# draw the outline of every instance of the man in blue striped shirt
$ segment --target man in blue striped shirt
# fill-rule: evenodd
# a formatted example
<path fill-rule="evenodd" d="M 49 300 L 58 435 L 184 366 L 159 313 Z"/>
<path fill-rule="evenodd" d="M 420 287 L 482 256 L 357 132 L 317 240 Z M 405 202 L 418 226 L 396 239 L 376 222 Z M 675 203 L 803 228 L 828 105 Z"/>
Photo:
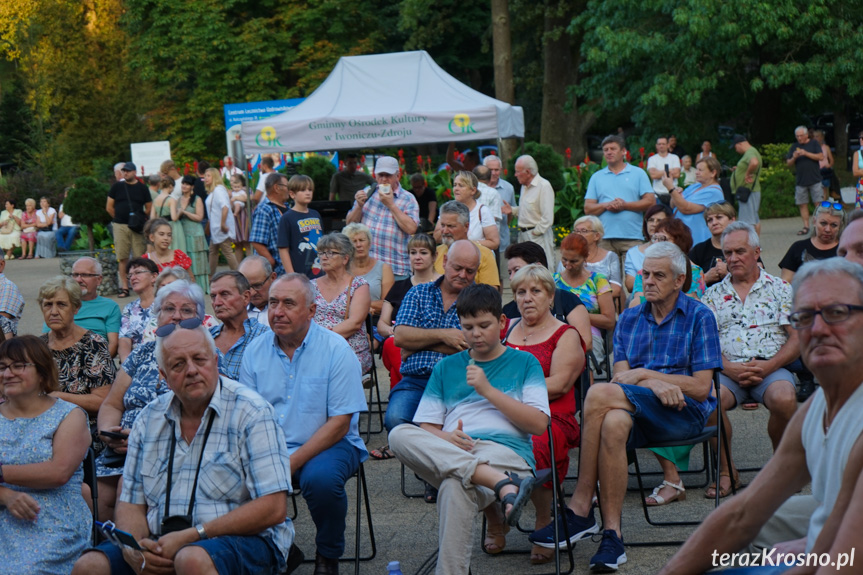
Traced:
<path fill-rule="evenodd" d="M 614 368 L 611 382 L 592 385 L 585 402 L 579 481 L 566 513 L 572 542 L 600 531 L 594 516 L 592 502 L 598 479 L 602 488 L 600 495 L 604 522 L 600 549 L 589 562 L 593 572 L 614 572 L 626 559 L 621 532 L 621 512 L 627 486 L 627 451 L 650 443 L 684 439 L 699 434 L 716 406 L 716 399 L 710 395 L 713 370 L 723 367 L 717 325 L 711 310 L 681 291 L 688 273 L 686 256 L 671 242 L 662 242 L 648 247 L 643 268 L 646 302 L 621 314 L 614 335 Z M 554 546 L 553 525 L 531 534 L 530 539 L 540 546 Z"/>

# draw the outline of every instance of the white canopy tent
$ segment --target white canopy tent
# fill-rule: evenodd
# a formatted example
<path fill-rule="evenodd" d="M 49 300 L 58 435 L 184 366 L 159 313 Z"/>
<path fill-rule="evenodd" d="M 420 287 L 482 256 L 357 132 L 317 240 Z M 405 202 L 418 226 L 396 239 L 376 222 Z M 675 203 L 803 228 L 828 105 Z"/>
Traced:
<path fill-rule="evenodd" d="M 461 83 L 439 67 L 425 51 L 342 57 L 327 79 L 305 101 L 294 108 L 271 118 L 242 124 L 242 141 L 246 154 L 316 151 L 340 149 L 375 148 L 398 145 L 524 137 L 523 109 L 492 98 Z"/>

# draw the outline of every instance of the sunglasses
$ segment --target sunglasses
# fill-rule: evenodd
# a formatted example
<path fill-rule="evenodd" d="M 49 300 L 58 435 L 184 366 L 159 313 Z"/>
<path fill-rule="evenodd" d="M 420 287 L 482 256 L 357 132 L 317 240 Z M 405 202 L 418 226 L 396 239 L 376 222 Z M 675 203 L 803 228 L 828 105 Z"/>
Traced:
<path fill-rule="evenodd" d="M 841 203 L 835 202 L 825 201 L 820 202 L 820 207 L 825 208 L 832 208 L 839 211 L 843 211 L 843 206 Z"/>
<path fill-rule="evenodd" d="M 172 323 L 166 324 L 160 327 L 155 331 L 155 335 L 159 337 L 165 337 L 173 333 L 178 327 L 181 328 L 191 330 L 196 329 L 202 325 L 202 320 L 197 318 L 188 318 L 190 319 L 185 319 L 176 324 Z"/>

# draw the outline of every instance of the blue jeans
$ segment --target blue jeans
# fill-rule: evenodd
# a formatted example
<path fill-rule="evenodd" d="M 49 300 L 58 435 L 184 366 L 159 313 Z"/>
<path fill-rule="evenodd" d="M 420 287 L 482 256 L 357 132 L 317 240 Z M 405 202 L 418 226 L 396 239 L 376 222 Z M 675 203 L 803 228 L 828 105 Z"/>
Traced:
<path fill-rule="evenodd" d="M 412 424 L 414 415 L 421 399 L 429 378 L 428 376 L 405 375 L 401 381 L 391 390 L 384 423 L 388 433 L 397 426 L 405 423 Z"/>
<path fill-rule="evenodd" d="M 61 226 L 56 232 L 56 239 L 58 251 L 69 251 L 74 240 L 79 230 L 79 226 Z"/>
<path fill-rule="evenodd" d="M 358 469 L 361 459 L 361 452 L 346 439 L 342 438 L 339 442 L 314 457 L 293 474 L 294 485 L 299 485 L 317 530 L 316 539 L 317 552 L 326 558 L 337 559 L 344 553 L 345 541 L 346 517 L 348 506 L 345 483 Z"/>
<path fill-rule="evenodd" d="M 661 442 L 685 439 L 696 436 L 702 432 L 707 418 L 694 404 L 695 402 L 689 398 L 682 410 L 677 411 L 664 405 L 649 388 L 633 385 L 619 384 L 627 399 L 635 406 L 635 411 L 632 415 L 633 425 L 626 448 L 631 449 L 639 448 L 652 442 Z"/>

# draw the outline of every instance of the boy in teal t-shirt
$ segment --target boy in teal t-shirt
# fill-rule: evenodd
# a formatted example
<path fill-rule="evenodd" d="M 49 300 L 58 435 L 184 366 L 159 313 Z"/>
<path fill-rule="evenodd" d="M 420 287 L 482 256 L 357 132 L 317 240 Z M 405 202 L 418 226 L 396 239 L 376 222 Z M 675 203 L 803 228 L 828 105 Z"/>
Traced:
<path fill-rule="evenodd" d="M 500 340 L 500 332 L 505 324 L 499 292 L 493 287 L 475 283 L 461 292 L 456 305 L 462 330 L 471 349 L 445 358 L 435 366 L 414 417 L 416 425 L 402 424 L 390 431 L 389 446 L 398 458 L 427 482 L 438 487 L 439 533 L 438 573 L 461 573 L 470 560 L 474 519 L 479 511 L 488 508 L 489 532 L 504 535 L 516 521 L 534 486 L 547 480 L 533 478 L 532 435 L 540 435 L 546 430 L 549 419 L 548 395 L 540 363 L 531 354 L 505 347 Z M 492 505 L 496 498 L 502 501 L 501 506 Z"/>

